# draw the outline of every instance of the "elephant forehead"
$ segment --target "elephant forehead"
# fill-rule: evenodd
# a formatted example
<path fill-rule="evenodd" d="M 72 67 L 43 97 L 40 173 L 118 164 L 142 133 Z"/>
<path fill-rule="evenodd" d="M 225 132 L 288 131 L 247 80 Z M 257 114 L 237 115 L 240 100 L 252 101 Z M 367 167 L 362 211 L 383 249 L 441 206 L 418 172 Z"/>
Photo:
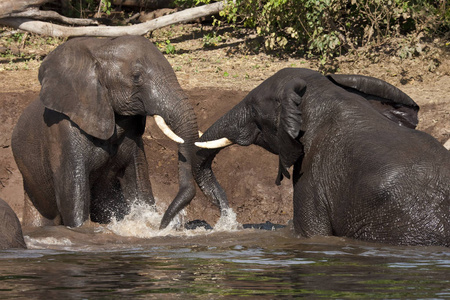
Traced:
<path fill-rule="evenodd" d="M 144 40 L 138 39 L 139 40 L 133 39 L 129 41 L 127 40 L 119 40 L 116 42 L 109 45 L 110 52 L 112 52 L 116 58 L 121 58 L 129 60 L 146 58 L 159 57 L 165 59 L 161 52 L 157 49 L 155 45 L 149 41 L 145 39 Z"/>
<path fill-rule="evenodd" d="M 162 72 L 167 75 L 167 71 L 171 70 L 171 66 L 161 52 L 155 48 L 146 50 L 141 48 L 134 50 L 124 46 L 120 46 L 112 55 L 105 56 L 104 61 L 107 65 L 107 72 L 124 73 L 148 73 L 150 74 Z M 124 48 L 124 51 L 120 50 Z"/>

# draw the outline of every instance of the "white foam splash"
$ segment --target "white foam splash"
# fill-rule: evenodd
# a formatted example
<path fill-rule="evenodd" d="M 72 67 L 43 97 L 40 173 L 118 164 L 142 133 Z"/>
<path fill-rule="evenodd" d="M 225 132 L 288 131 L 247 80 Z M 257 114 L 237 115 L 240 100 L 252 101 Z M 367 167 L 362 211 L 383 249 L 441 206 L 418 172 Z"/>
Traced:
<path fill-rule="evenodd" d="M 201 234 L 207 234 L 212 232 L 225 231 L 236 231 L 242 229 L 242 225 L 236 221 L 236 215 L 231 208 L 228 209 L 222 213 L 220 218 L 212 231 L 207 230 L 201 227 L 191 230 L 184 229 L 186 214 L 185 210 L 180 211 L 165 229 L 161 230 L 159 228 L 163 214 L 156 212 L 154 207 L 144 204 L 136 204 L 131 207 L 129 214 L 119 221 L 115 219 L 107 225 L 105 225 L 105 229 L 117 235 L 129 237 L 148 238 L 162 236 L 191 236 Z"/>
<path fill-rule="evenodd" d="M 135 237 L 146 238 L 156 236 L 159 229 L 159 224 L 162 218 L 162 215 L 155 211 L 155 207 L 145 204 L 136 204 L 131 207 L 129 214 L 125 216 L 122 220 L 117 220 L 115 217 L 106 227 L 107 229 L 118 235 L 122 236 Z"/>
<path fill-rule="evenodd" d="M 238 222 L 237 223 L 236 214 L 232 209 L 233 208 L 228 208 L 222 212 L 220 218 L 214 227 L 213 231 L 235 231 L 240 230 L 242 229 L 242 225 Z"/>

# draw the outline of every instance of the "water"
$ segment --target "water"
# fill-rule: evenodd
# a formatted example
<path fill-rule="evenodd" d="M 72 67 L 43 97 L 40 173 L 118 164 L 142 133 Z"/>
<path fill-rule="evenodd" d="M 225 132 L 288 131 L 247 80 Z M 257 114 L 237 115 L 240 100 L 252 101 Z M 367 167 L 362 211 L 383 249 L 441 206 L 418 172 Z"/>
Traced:
<path fill-rule="evenodd" d="M 244 297 L 262 299 L 305 297 L 318 298 L 336 298 L 403 299 L 407 298 L 436 299 L 450 298 L 450 249 L 439 247 L 399 247 L 377 244 L 370 244 L 334 237 L 325 237 L 310 239 L 297 239 L 288 227 L 271 231 L 252 229 L 243 229 L 236 223 L 234 214 L 227 221 L 221 220 L 221 228 L 185 230 L 179 225 L 184 222 L 182 216 L 171 225 L 172 229 L 161 231 L 156 229 L 161 216 L 142 213 L 145 209 L 139 209 L 125 220 L 105 226 L 89 224 L 73 230 L 62 226 L 30 229 L 25 229 L 26 240 L 29 250 L 0 251 L 0 299 L 24 298 L 28 299 L 108 299 L 121 298 L 144 299 L 212 299 Z"/>

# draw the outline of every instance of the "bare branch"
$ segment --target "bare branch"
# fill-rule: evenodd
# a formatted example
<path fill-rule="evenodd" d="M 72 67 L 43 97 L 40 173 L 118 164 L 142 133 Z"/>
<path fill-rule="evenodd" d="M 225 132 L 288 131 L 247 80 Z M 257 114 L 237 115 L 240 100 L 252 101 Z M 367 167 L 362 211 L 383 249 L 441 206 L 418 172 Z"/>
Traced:
<path fill-rule="evenodd" d="M 49 2 L 53 2 L 53 0 L 3 0 L 1 1 L 0 2 L 0 18 L 7 17 L 12 13 L 15 13 L 23 11 L 31 7 L 39 7 L 39 6 Z"/>
<path fill-rule="evenodd" d="M 126 19 L 125 18 L 125 23 L 129 23 L 131 21 L 139 18 L 140 17 L 140 13 L 135 13 L 134 15 Z"/>
<path fill-rule="evenodd" d="M 56 12 L 52 11 L 43 11 L 35 9 L 31 9 L 22 12 L 10 14 L 10 18 L 28 18 L 36 20 L 47 21 L 54 21 L 71 25 L 83 26 L 94 25 L 100 24 L 95 20 L 89 19 L 73 18 L 69 18 L 61 15 Z"/>
<path fill-rule="evenodd" d="M 160 17 L 156 19 L 143 23 L 130 26 L 107 26 L 85 27 L 71 27 L 58 25 L 26 18 L 8 18 L 0 19 L 0 24 L 39 34 L 56 37 L 96 36 L 110 36 L 133 35 L 143 35 L 156 29 L 178 23 L 191 21 L 199 18 L 217 13 L 223 9 L 226 2 L 223 1 L 184 10 L 176 13 Z"/>

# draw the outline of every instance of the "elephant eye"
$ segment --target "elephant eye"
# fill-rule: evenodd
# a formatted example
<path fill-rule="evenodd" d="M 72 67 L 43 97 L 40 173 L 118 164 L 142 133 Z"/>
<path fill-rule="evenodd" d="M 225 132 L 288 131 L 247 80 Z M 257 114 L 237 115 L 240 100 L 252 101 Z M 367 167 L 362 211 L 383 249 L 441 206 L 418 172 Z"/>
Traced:
<path fill-rule="evenodd" d="M 132 79 L 134 84 L 137 85 L 143 84 L 142 83 L 142 77 L 140 72 L 134 72 L 132 75 Z"/>

